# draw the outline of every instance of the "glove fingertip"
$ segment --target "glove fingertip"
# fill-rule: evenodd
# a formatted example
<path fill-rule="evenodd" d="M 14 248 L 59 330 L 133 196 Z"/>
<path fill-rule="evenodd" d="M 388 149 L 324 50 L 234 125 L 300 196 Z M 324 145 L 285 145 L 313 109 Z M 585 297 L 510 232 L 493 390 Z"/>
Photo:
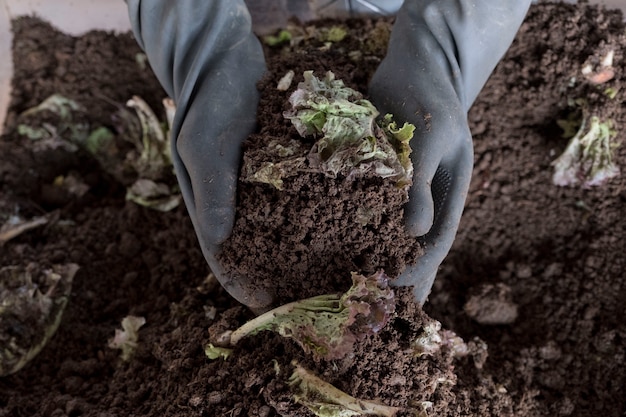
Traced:
<path fill-rule="evenodd" d="M 239 302 L 251 309 L 256 314 L 257 314 L 267 311 L 270 307 L 274 300 L 274 295 L 265 288 L 245 279 L 241 280 L 235 280 L 231 277 L 223 277 L 223 285 L 227 292 Z"/>
<path fill-rule="evenodd" d="M 412 191 L 409 202 L 405 210 L 406 230 L 412 236 L 416 237 L 425 235 L 432 228 L 434 220 L 434 204 L 429 187 L 415 187 Z"/>
<path fill-rule="evenodd" d="M 213 207 L 201 213 L 204 222 L 202 236 L 206 244 L 219 246 L 229 238 L 232 232 L 234 224 L 235 210 L 234 206 L 228 207 Z"/>

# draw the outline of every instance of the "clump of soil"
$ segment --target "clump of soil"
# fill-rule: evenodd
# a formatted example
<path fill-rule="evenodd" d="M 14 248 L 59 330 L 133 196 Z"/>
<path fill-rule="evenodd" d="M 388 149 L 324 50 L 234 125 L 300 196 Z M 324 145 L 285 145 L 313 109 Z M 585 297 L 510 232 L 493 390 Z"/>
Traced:
<path fill-rule="evenodd" d="M 293 359 L 350 394 L 390 405 L 427 407 L 427 415 L 540 416 L 623 415 L 626 405 L 624 300 L 626 291 L 623 279 L 626 181 L 622 175 L 601 187 L 588 190 L 556 187 L 551 183 L 552 162 L 567 145 L 555 120 L 567 118 L 572 99 L 585 98 L 595 113 L 614 120 L 621 142 L 626 119 L 622 94 L 610 99 L 603 91 L 608 88 L 624 92 L 624 26 L 621 14 L 586 5 L 542 4 L 532 6 L 519 35 L 471 109 L 469 120 L 475 138 L 476 162 L 470 193 L 455 245 L 442 267 L 424 314 L 401 289 L 395 317 L 382 332 L 358 345 L 353 357 L 337 362 L 314 362 L 296 344 L 267 332 L 243 340 L 228 360 L 208 361 L 202 346 L 223 329 L 236 327 L 252 315 L 224 292 L 209 274 L 184 207 L 163 214 L 125 201 L 125 188 L 110 178 L 89 157 L 62 149 L 40 149 L 16 132 L 18 114 L 59 92 L 91 109 L 92 124 L 108 125 L 115 108 L 109 101 L 120 103 L 137 94 L 157 110 L 164 95 L 149 69 L 137 65 L 138 50 L 131 36 L 93 32 L 77 39 L 62 34 L 35 18 L 14 21 L 16 75 L 9 119 L 0 143 L 0 205 L 27 217 L 48 214 L 49 222 L 6 243 L 0 252 L 0 266 L 75 263 L 80 266 L 60 328 L 40 354 L 19 373 L 0 379 L 0 416 L 114 416 L 118 415 L 211 416 L 311 416 L 306 409 L 294 403 L 285 384 Z M 389 22 L 353 21 L 346 40 L 323 46 L 297 58 L 286 66 L 300 74 L 307 69 L 331 69 L 351 87 L 363 91 L 383 51 L 350 55 L 349 43 L 372 31 L 382 31 Z M 434 318 L 466 340 L 470 352 L 459 358 L 450 347 L 420 358 L 405 348 Z M 127 314 L 146 317 L 135 355 L 126 363 L 106 344 Z M 588 83 L 580 70 L 591 59 L 600 59 L 608 47 L 615 49 L 614 78 L 599 86 Z M 291 135 L 282 118 L 284 97 L 259 116 L 260 133 L 276 125 L 275 137 Z M 81 196 L 54 194 L 56 177 L 71 175 L 83 180 L 90 190 Z M 508 307 L 507 324 L 491 325 L 479 316 L 481 300 Z M 266 49 L 269 63 L 293 59 L 280 48 Z M 624 166 L 626 146 L 617 149 L 616 164 Z M 271 74 L 273 81 L 285 74 Z"/>
<path fill-rule="evenodd" d="M 291 47 L 285 47 L 279 55 L 276 51 L 268 51 L 269 74 L 258 84 L 263 96 L 258 111 L 260 133 L 252 135 L 244 144 L 242 175 L 238 184 L 237 218 L 230 238 L 223 244 L 220 256 L 227 275 L 235 281 L 238 277 L 255 276 L 255 284 L 265 287 L 282 304 L 292 300 L 306 298 L 325 292 L 345 291 L 351 284 L 350 271 L 370 275 L 381 268 L 392 279 L 397 277 L 408 264 L 413 264 L 422 251 L 419 241 L 405 232 L 403 218 L 405 205 L 408 200 L 408 188 L 398 186 L 396 179 L 380 177 L 372 172 L 354 178 L 342 173 L 333 178 L 308 166 L 303 166 L 298 175 L 285 177 L 281 189 L 269 184 L 247 181 L 246 172 L 255 172 L 263 163 L 278 163 L 282 159 L 276 150 L 278 145 L 301 152 L 290 158 L 306 157 L 313 145 L 313 139 L 301 137 L 288 119 L 279 117 L 289 108 L 288 99 L 295 89 L 301 74 L 290 89 L 283 91 L 276 88 L 281 77 L 293 69 L 296 58 L 299 68 L 311 70 L 320 77 L 333 68 L 341 68 L 344 72 L 367 61 L 371 71 L 381 56 L 369 55 L 355 59 L 351 52 L 364 50 L 366 36 L 360 27 L 350 38 L 324 51 L 318 50 L 324 43 L 314 40 Z M 332 64 L 321 61 L 325 56 Z M 360 84 L 361 91 L 367 86 Z"/>

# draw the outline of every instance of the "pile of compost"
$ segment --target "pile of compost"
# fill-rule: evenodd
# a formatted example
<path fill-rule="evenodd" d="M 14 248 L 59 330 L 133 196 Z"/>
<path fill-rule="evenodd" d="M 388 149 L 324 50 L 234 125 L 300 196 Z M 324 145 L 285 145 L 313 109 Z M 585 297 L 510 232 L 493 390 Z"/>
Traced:
<path fill-rule="evenodd" d="M 0 378 L 0 416 L 311 416 L 290 376 L 303 367 L 353 397 L 400 409 L 396 415 L 459 416 L 622 416 L 626 410 L 626 348 L 625 219 L 626 179 L 619 175 L 596 187 L 558 186 L 553 183 L 554 162 L 569 144 L 563 130 L 587 114 L 610 122 L 616 146 L 613 161 L 620 168 L 626 162 L 624 49 L 626 28 L 620 13 L 593 6 L 540 3 L 533 5 L 514 42 L 472 107 L 468 118 L 475 143 L 475 169 L 458 236 L 423 310 L 413 302 L 409 289 L 396 289 L 396 310 L 383 330 L 356 343 L 350 355 L 330 361 L 313 357 L 294 342 L 267 331 L 241 340 L 227 358 L 208 359 L 205 345 L 254 317 L 217 284 L 204 260 L 184 206 L 161 212 L 129 201 L 124 185 L 85 150 L 52 139 L 66 134 L 49 115 L 23 114 L 56 93 L 82 106 L 73 126 L 105 127 L 118 136 L 129 133 L 120 128 L 119 111 L 132 96 L 139 96 L 165 121 L 164 94 L 131 35 L 95 32 L 72 38 L 33 16 L 13 21 L 15 73 L 11 105 L 0 144 L 0 226 L 18 218 L 45 220 L 1 244 L 0 268 L 19 266 L 41 271 L 56 265 L 78 265 L 59 328 L 38 355 L 17 372 Z M 419 256 L 421 248 L 402 233 L 402 197 L 391 183 L 377 180 L 332 183 L 313 175 L 291 179 L 283 195 L 266 184 L 240 182 L 235 230 L 225 247 L 232 266 L 267 281 L 279 273 L 278 292 L 284 301 L 346 289 L 352 269 L 368 274 L 382 267 L 393 277 Z M 366 93 L 368 80 L 384 55 L 391 20 L 323 21 L 291 28 L 292 41 L 265 47 L 269 71 L 259 85 L 262 94 L 257 130 L 244 145 L 248 156 L 258 155 L 273 138 L 294 138 L 293 126 L 282 116 L 289 96 L 307 69 L 321 76 L 330 69 L 351 88 Z M 343 233 L 332 216 L 333 209 L 348 217 L 365 194 L 391 214 L 356 236 Z M 127 316 L 144 317 L 135 349 L 125 361 L 110 342 Z M 265 212 L 266 228 L 260 231 L 258 209 L 287 206 L 283 212 Z M 275 87 L 290 69 L 295 75 L 292 87 L 283 91 Z M 34 320 L 10 331 L 28 335 L 42 324 Z M 38 124 L 48 131 L 45 141 L 23 127 Z M 317 278 L 313 284 L 289 281 L 305 274 Z M 347 241 L 361 252 L 342 253 Z M 345 281 L 318 278 L 343 273 Z M 254 262 L 272 259 L 271 269 Z M 612 53 L 610 69 L 602 63 Z M 283 233 L 280 240 L 271 238 L 271 233 Z M 287 194 L 293 207 L 281 200 Z"/>

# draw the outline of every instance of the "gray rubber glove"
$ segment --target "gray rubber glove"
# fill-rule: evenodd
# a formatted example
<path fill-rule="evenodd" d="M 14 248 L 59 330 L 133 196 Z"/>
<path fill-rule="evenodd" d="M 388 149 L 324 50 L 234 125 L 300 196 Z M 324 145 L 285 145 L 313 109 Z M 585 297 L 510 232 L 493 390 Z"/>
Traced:
<path fill-rule="evenodd" d="M 394 283 L 399 286 L 414 286 L 416 298 L 423 304 L 428 296 L 439 266 L 449 251 L 457 231 L 468 190 L 473 167 L 473 144 L 467 120 L 467 112 L 493 70 L 510 45 L 528 10 L 531 0 L 406 0 L 398 12 L 386 56 L 371 81 L 369 90 L 373 103 L 384 113 L 392 113 L 398 121 L 407 121 L 416 125 L 415 137 L 412 141 L 412 160 L 414 164 L 414 180 L 405 214 L 408 231 L 425 244 L 425 255 L 413 266 L 408 268 Z"/>
<path fill-rule="evenodd" d="M 173 147 L 172 152 L 174 166 L 183 196 L 206 260 L 219 281 L 235 299 L 253 309 L 270 304 L 271 296 L 262 288 L 258 288 L 253 281 L 231 281 L 224 274 L 215 256 L 221 243 L 230 235 L 234 221 L 236 184 L 240 162 L 241 144 L 254 129 L 259 96 L 255 85 L 266 69 L 262 48 L 251 29 L 251 19 L 243 0 L 127 0 L 132 28 L 137 41 L 145 52 L 153 70 L 167 93 L 175 102 L 177 109 L 172 128 Z"/>

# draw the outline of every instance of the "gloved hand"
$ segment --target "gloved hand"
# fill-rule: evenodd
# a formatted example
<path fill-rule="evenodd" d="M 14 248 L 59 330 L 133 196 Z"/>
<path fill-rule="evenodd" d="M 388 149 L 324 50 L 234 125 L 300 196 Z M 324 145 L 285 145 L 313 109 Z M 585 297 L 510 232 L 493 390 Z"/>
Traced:
<path fill-rule="evenodd" d="M 269 305 L 272 297 L 265 289 L 257 287 L 252 280 L 231 281 L 223 273 L 216 256 L 220 244 L 231 234 L 235 213 L 235 195 L 241 149 L 241 144 L 254 129 L 259 96 L 255 85 L 266 69 L 262 48 L 258 40 L 252 33 L 250 16 L 243 0 L 127 0 L 132 29 L 139 44 L 145 52 L 158 80 L 175 103 L 177 108 L 171 131 L 173 140 L 172 153 L 173 163 L 186 205 L 205 257 L 218 280 L 235 299 L 253 309 Z"/>
<path fill-rule="evenodd" d="M 403 273 L 394 283 L 398 286 L 413 286 L 417 300 L 423 304 L 428 296 L 439 266 L 449 251 L 457 231 L 468 190 L 473 167 L 473 150 L 471 134 L 467 122 L 467 112 L 492 71 L 510 45 L 530 5 L 531 0 L 406 0 L 397 14 L 386 56 L 372 78 L 369 91 L 372 101 L 383 114 L 392 113 L 397 121 L 413 123 L 416 127 L 415 135 L 411 142 L 413 151 L 414 179 L 405 213 L 408 232 L 422 241 L 425 246 L 425 255 Z"/>

